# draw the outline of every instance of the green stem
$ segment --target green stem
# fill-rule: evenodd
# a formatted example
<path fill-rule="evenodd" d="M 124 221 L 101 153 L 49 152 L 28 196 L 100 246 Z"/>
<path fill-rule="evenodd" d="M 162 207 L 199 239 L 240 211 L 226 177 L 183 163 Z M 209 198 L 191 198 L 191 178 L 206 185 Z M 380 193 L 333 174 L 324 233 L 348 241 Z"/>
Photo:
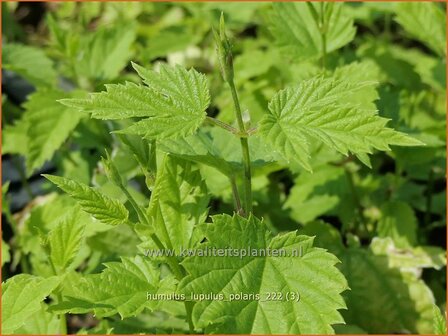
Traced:
<path fill-rule="evenodd" d="M 236 183 L 235 177 L 233 176 L 229 178 L 231 185 L 232 192 L 235 205 L 236 212 L 241 215 L 244 215 L 243 208 L 242 210 L 241 202 L 238 190 Z"/>
<path fill-rule="evenodd" d="M 144 212 L 140 208 L 135 200 L 126 188 L 122 185 L 120 185 L 120 189 L 124 192 L 127 198 L 136 212 L 138 216 L 140 221 L 147 225 L 150 225 L 148 218 Z M 179 264 L 175 257 L 166 255 L 166 261 L 178 281 L 181 281 L 185 276 L 185 271 Z M 192 310 L 194 303 L 185 301 L 184 304 L 186 311 L 189 328 L 190 333 L 194 333 L 194 326 L 192 320 Z M 163 250 L 167 250 L 163 243 L 155 233 L 152 233 L 150 237 L 156 245 L 158 249 Z"/>
<path fill-rule="evenodd" d="M 207 116 L 206 119 L 207 123 L 220 127 L 234 134 L 238 134 L 238 130 L 233 127 L 232 126 L 217 119 Z"/>
<path fill-rule="evenodd" d="M 242 151 L 244 171 L 244 212 L 247 217 L 252 211 L 252 197 L 251 174 L 250 157 L 248 141 L 247 136 L 242 136 L 240 140 Z M 228 81 L 232 96 L 234 104 L 235 112 L 238 124 L 240 131 L 240 135 L 247 135 L 245 128 L 241 110 L 239 100 L 233 79 Z"/>
<path fill-rule="evenodd" d="M 60 319 L 60 334 L 63 335 L 67 335 L 67 323 L 66 314 L 61 314 L 59 315 Z M 52 261 L 50 256 L 48 254 L 48 257 L 49 263 L 53 272 L 55 276 L 58 276 L 59 274 L 56 269 Z M 63 302 L 62 294 L 58 292 L 56 294 L 57 303 L 59 303 L 59 304 Z"/>

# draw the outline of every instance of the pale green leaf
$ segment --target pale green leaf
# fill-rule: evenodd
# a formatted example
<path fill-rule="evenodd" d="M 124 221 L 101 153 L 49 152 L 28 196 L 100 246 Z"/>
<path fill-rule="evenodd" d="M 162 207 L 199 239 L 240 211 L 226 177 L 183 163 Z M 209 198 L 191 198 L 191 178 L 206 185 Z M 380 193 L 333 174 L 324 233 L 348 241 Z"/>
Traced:
<path fill-rule="evenodd" d="M 191 241 L 193 234 L 193 230 L 195 226 L 204 222 L 207 214 L 209 199 L 205 184 L 198 170 L 193 168 L 191 163 L 167 156 L 158 171 L 156 182 L 151 198 L 150 204 L 147 213 L 151 224 L 157 235 L 168 248 L 173 248 L 177 251 L 190 247 L 196 242 Z"/>
<path fill-rule="evenodd" d="M 344 12 L 344 3 L 322 3 L 312 2 L 308 3 L 302 2 L 289 3 L 283 2 L 273 3 L 274 10 L 270 27 L 278 45 L 283 49 L 286 54 L 295 60 L 303 60 L 321 57 L 323 53 L 323 45 L 322 36 L 318 24 L 313 16 L 313 11 L 317 11 L 318 21 L 322 15 L 320 5 L 324 5 L 324 15 L 328 23 L 326 41 L 326 53 L 331 52 L 340 48 L 353 40 L 356 30 L 353 24 L 353 19 Z"/>
<path fill-rule="evenodd" d="M 136 70 L 148 86 L 137 85 L 131 83 L 106 85 L 106 91 L 92 94 L 89 99 L 68 99 L 60 100 L 63 104 L 91 113 L 93 118 L 102 119 L 125 119 L 137 117 L 145 118 L 119 132 L 139 135 L 149 139 L 177 138 L 193 134 L 203 122 L 206 115 L 205 111 L 209 104 L 210 100 L 206 77 L 193 69 L 189 70 L 184 69 L 179 66 L 171 67 L 162 64 L 159 72 L 151 71 L 134 64 Z"/>
<path fill-rule="evenodd" d="M 351 103 L 349 98 L 371 83 L 366 82 L 362 83 L 322 77 L 316 77 L 312 79 L 303 81 L 297 86 L 288 88 L 277 93 L 269 104 L 269 112 L 260 123 L 260 132 L 272 146 L 276 150 L 290 162 L 297 162 L 307 170 L 311 170 L 310 159 L 310 142 L 320 142 L 345 155 L 350 153 L 359 154 L 372 153 L 373 149 L 384 150 L 390 150 L 390 145 L 398 145 L 409 146 L 422 145 L 419 141 L 385 126 L 388 120 L 378 116 L 375 110 Z"/>
<path fill-rule="evenodd" d="M 442 248 L 433 246 L 401 247 L 403 246 L 397 246 L 391 238 L 373 238 L 370 248 L 376 255 L 387 255 L 389 266 L 395 268 L 400 268 L 417 272 L 421 272 L 421 268 L 433 268 L 439 270 L 443 268 L 446 264 L 446 252 Z"/>
<path fill-rule="evenodd" d="M 2 66 L 4 69 L 13 71 L 22 76 L 36 86 L 54 86 L 56 83 L 56 73 L 53 67 L 53 63 L 45 54 L 42 50 L 34 47 L 18 44 L 11 44 L 5 43 L 2 47 Z"/>
<path fill-rule="evenodd" d="M 335 266 L 338 261 L 336 257 L 322 249 L 313 247 L 313 238 L 292 232 L 280 236 L 272 237 L 264 224 L 254 217 L 247 219 L 237 216 L 220 215 L 213 217 L 213 223 L 203 226 L 207 242 L 200 245 L 199 249 L 267 249 L 285 250 L 287 256 L 278 257 L 266 255 L 262 256 L 228 256 L 209 255 L 205 258 L 198 255 L 185 259 L 183 265 L 189 274 L 180 284 L 180 291 L 188 296 L 192 293 L 199 294 L 220 293 L 224 296 L 223 300 L 206 299 L 196 303 L 193 309 L 193 322 L 197 328 L 204 328 L 208 331 L 219 333 L 268 334 L 318 334 L 333 333 L 332 324 L 344 323 L 338 311 L 346 306 L 339 293 L 348 288 L 345 279 Z M 279 292 L 286 297 L 287 293 L 295 292 L 301 296 L 298 302 L 293 300 L 267 300 L 267 293 Z M 253 296 L 245 299 L 230 301 L 230 295 L 240 293 Z M 297 251 L 301 256 L 290 256 Z"/>
<path fill-rule="evenodd" d="M 27 319 L 23 326 L 16 330 L 15 329 L 15 334 L 26 335 L 24 334 L 35 335 L 54 335 L 60 333 L 60 328 L 61 324 L 60 319 L 57 315 L 53 314 L 47 312 L 47 305 L 41 302 L 41 309 L 29 317 Z"/>
<path fill-rule="evenodd" d="M 62 177 L 50 175 L 42 175 L 76 200 L 84 211 L 88 213 L 98 220 L 106 224 L 113 225 L 123 224 L 127 222 L 129 213 L 122 203 L 103 194 L 99 191 L 82 183 Z"/>
<path fill-rule="evenodd" d="M 48 247 L 50 255 L 50 260 L 58 274 L 65 272 L 72 264 L 81 247 L 82 240 L 84 236 L 85 223 L 78 222 L 78 217 L 74 215 L 74 212 L 69 212 L 65 218 L 53 229 L 49 233 L 45 240 L 45 243 Z"/>
<path fill-rule="evenodd" d="M 90 35 L 82 36 L 81 34 L 75 62 L 76 72 L 78 76 L 85 76 L 86 78 L 98 80 L 111 80 L 117 77 L 122 69 L 126 66 L 133 53 L 132 44 L 136 37 L 136 26 L 129 22 L 121 22 L 110 27 L 104 28 L 100 28 Z"/>
<path fill-rule="evenodd" d="M 444 12 L 438 3 L 422 2 L 404 2 L 396 5 L 396 19 L 409 35 L 415 38 L 425 44 L 440 56 L 444 56 L 446 53 L 446 17 Z"/>
<path fill-rule="evenodd" d="M 122 262 L 112 262 L 104 264 L 106 267 L 101 274 L 94 274 L 88 275 L 74 282 L 64 293 L 68 300 L 56 305 L 51 309 L 60 313 L 64 312 L 81 313 L 93 312 L 100 317 L 110 316 L 118 313 L 123 318 L 137 315 L 147 308 L 151 310 L 156 308 L 161 302 L 153 300 L 148 300 L 148 294 L 173 294 L 175 281 L 169 276 L 161 279 L 159 269 L 149 260 L 141 256 L 137 256 L 133 258 L 122 258 Z"/>
<path fill-rule="evenodd" d="M 433 307 L 433 329 L 432 333 L 434 334 L 441 335 L 446 335 L 447 333 L 446 321 L 446 317 L 442 315 L 442 314 L 439 308 L 435 305 Z"/>
<path fill-rule="evenodd" d="M 341 270 L 347 278 L 351 291 L 344 293 L 348 309 L 343 314 L 346 322 L 356 324 L 369 333 L 389 334 L 396 333 L 431 333 L 432 323 L 432 307 L 434 300 L 432 292 L 421 279 L 411 272 L 404 272 L 397 268 L 390 267 L 388 255 L 378 255 L 360 248 L 352 247 L 337 255 L 341 260 Z"/>
<path fill-rule="evenodd" d="M 63 106 L 57 102 L 58 99 L 69 96 L 76 96 L 77 92 L 68 94 L 61 91 L 50 89 L 41 89 L 29 96 L 29 100 L 24 105 L 26 111 L 20 122 L 20 127 L 26 127 L 27 147 L 26 164 L 29 175 L 37 168 L 41 167 L 45 162 L 51 158 L 57 149 L 65 142 L 79 122 L 82 116 L 71 109 Z"/>
<path fill-rule="evenodd" d="M 398 201 L 391 201 L 383 204 L 381 211 L 381 218 L 377 225 L 378 237 L 391 237 L 398 247 L 405 247 L 415 245 L 417 238 L 417 219 L 412 208 L 406 203 Z"/>
<path fill-rule="evenodd" d="M 2 334 L 10 334 L 25 324 L 28 318 L 41 309 L 41 302 L 60 284 L 60 277 L 51 277 L 46 279 L 26 274 L 20 274 L 8 279 L 2 286 Z"/>

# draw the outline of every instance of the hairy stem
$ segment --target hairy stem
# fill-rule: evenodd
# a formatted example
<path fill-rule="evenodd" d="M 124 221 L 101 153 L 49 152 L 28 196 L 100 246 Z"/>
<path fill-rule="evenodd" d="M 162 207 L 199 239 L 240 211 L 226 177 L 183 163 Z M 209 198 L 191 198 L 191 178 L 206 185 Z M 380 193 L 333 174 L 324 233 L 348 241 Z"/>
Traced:
<path fill-rule="evenodd" d="M 238 134 L 238 130 L 233 127 L 232 126 L 217 119 L 207 116 L 206 118 L 206 122 L 213 125 L 220 127 L 234 134 Z"/>
<path fill-rule="evenodd" d="M 248 141 L 247 137 L 240 137 L 240 141 L 242 150 L 244 173 L 244 212 L 247 217 L 252 211 L 252 197 L 251 174 L 250 157 Z M 234 104 L 235 113 L 240 131 L 240 134 L 245 135 L 247 134 L 245 128 L 241 110 L 239 100 L 233 79 L 228 81 L 229 86 L 231 91 Z"/>
<path fill-rule="evenodd" d="M 127 198 L 136 212 L 140 220 L 147 225 L 150 225 L 148 218 L 144 212 L 140 208 L 135 200 L 126 188 L 122 184 L 120 187 L 125 194 Z M 178 281 L 181 281 L 185 276 L 185 271 L 182 267 L 178 262 L 175 257 L 166 255 L 166 261 L 175 276 Z M 194 333 L 194 326 L 192 320 L 192 311 L 194 302 L 185 301 L 184 304 L 187 316 L 187 320 L 189 327 L 190 333 Z M 156 244 L 157 248 L 163 251 L 167 249 L 166 248 L 163 243 L 155 233 L 152 233 L 150 237 L 154 242 Z"/>
<path fill-rule="evenodd" d="M 232 192 L 235 205 L 236 212 L 240 215 L 244 215 L 244 212 L 241 205 L 241 201 L 236 183 L 235 177 L 233 176 L 229 178 L 231 185 Z"/>

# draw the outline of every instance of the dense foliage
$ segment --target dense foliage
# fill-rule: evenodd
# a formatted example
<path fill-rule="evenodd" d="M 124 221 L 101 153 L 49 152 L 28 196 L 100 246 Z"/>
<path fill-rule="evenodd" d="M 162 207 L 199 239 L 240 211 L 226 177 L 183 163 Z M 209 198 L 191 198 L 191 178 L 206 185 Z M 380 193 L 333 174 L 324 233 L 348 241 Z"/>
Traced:
<path fill-rule="evenodd" d="M 442 3 L 305 3 L 69 3 L 2 3 L 2 112 L 2 334 L 127 334 L 142 333 L 299 334 L 402 333 L 445 334 L 446 274 L 446 149 L 446 13 Z M 287 253 L 252 255 L 249 250 Z M 206 254 L 226 250 L 240 255 Z"/>

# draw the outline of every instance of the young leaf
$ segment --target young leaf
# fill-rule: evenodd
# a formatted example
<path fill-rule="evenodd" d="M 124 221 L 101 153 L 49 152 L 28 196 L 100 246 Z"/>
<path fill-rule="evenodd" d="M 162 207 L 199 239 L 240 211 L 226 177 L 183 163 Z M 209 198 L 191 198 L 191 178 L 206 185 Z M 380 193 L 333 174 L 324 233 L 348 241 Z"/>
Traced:
<path fill-rule="evenodd" d="M 62 190 L 67 193 L 77 201 L 83 210 L 91 215 L 98 220 L 106 224 L 113 225 L 123 224 L 127 222 L 129 213 L 122 203 L 103 194 L 97 190 L 82 183 L 78 182 L 62 177 L 44 174 L 43 176 L 59 187 Z"/>
<path fill-rule="evenodd" d="M 5 43 L 2 47 L 2 59 L 3 63 L 2 65 L 4 69 L 13 71 L 22 76 L 36 86 L 54 86 L 56 83 L 56 73 L 53 67 L 53 63 L 45 54 L 42 50 L 29 46 L 17 44 L 11 44 Z"/>
<path fill-rule="evenodd" d="M 25 324 L 28 319 L 35 313 L 41 309 L 41 302 L 60 284 L 60 277 L 51 277 L 46 279 L 26 274 L 19 274 L 7 280 L 2 286 L 2 334 L 10 334 Z"/>
<path fill-rule="evenodd" d="M 397 4 L 396 9 L 397 18 L 396 19 L 403 27 L 408 34 L 425 44 L 441 57 L 444 57 L 446 53 L 446 17 L 444 12 L 437 3 L 408 2 Z"/>
<path fill-rule="evenodd" d="M 319 27 L 319 23 L 315 20 L 320 18 L 320 3 L 313 3 L 297 2 L 293 3 L 279 2 L 273 4 L 274 12 L 272 18 L 270 27 L 278 45 L 284 50 L 286 54 L 295 60 L 302 60 L 318 58 L 322 56 L 323 52 L 322 36 Z M 353 20 L 344 11 L 344 3 L 334 3 L 333 8 L 326 6 L 324 15 L 328 21 L 326 43 L 326 51 L 329 52 L 339 49 L 348 43 L 354 38 L 356 30 L 353 24 Z"/>
<path fill-rule="evenodd" d="M 28 174 L 31 174 L 35 169 L 40 167 L 53 156 L 54 152 L 60 147 L 69 136 L 80 120 L 82 115 L 75 112 L 71 109 L 63 106 L 57 102 L 57 99 L 68 96 L 68 94 L 58 90 L 50 89 L 41 89 L 31 95 L 28 100 L 24 105 L 26 110 L 21 123 L 21 127 L 26 127 L 27 145 L 28 154 L 26 163 Z M 76 93 L 72 93 L 71 96 L 76 96 Z"/>
<path fill-rule="evenodd" d="M 189 274 L 180 284 L 180 291 L 187 295 L 205 293 L 222 293 L 225 300 L 205 300 L 196 303 L 193 309 L 193 320 L 196 327 L 217 333 L 272 334 L 316 334 L 333 333 L 332 324 L 344 323 L 338 310 L 346 307 L 340 293 L 348 288 L 345 279 L 335 266 L 338 261 L 336 257 L 322 249 L 313 247 L 313 238 L 299 235 L 295 232 L 273 237 L 269 234 L 265 225 L 253 216 L 248 219 L 237 216 L 219 215 L 213 217 L 213 223 L 203 226 L 207 242 L 199 246 L 205 249 L 248 249 L 283 249 L 288 253 L 301 250 L 302 256 L 288 256 L 280 257 L 268 256 L 208 256 L 204 258 L 197 255 L 185 259 L 183 265 Z M 287 293 L 296 292 L 300 295 L 300 300 L 268 300 L 267 293 L 281 293 L 285 299 Z M 254 296 L 245 299 L 230 301 L 230 295 L 240 293 Z M 259 300 L 254 295 L 260 295 Z"/>
<path fill-rule="evenodd" d="M 435 305 L 433 307 L 433 329 L 432 333 L 438 335 L 446 335 L 447 333 L 446 321 L 446 317 L 442 315 L 442 314 L 439 308 Z"/>
<path fill-rule="evenodd" d="M 389 145 L 413 146 L 422 144 L 421 142 L 385 126 L 388 120 L 378 116 L 374 110 L 366 109 L 358 104 L 349 104 L 349 98 L 365 87 L 356 82 L 348 82 L 331 78 L 316 77 L 302 82 L 298 86 L 288 88 L 277 93 L 269 104 L 269 112 L 260 123 L 260 132 L 272 146 L 276 150 L 287 160 L 298 163 L 307 170 L 311 171 L 310 159 L 310 141 L 316 141 L 321 142 L 345 155 L 350 152 L 361 155 L 372 153 L 372 149 L 385 150 L 390 150 Z"/>
<path fill-rule="evenodd" d="M 117 313 L 123 318 L 134 316 L 140 313 L 146 308 L 151 309 L 158 307 L 159 301 L 152 300 L 148 300 L 148 294 L 168 294 L 174 292 L 174 279 L 169 276 L 160 279 L 160 273 L 158 268 L 150 261 L 141 256 L 137 256 L 133 258 L 122 258 L 122 262 L 111 262 L 105 264 L 106 268 L 99 274 L 88 275 L 76 281 L 64 292 L 68 298 L 68 300 L 52 307 L 52 311 L 78 313 L 85 313 L 93 311 L 97 317 L 111 316 Z"/>
<path fill-rule="evenodd" d="M 78 217 L 69 212 L 67 216 L 55 228 L 51 230 L 46 238 L 46 244 L 48 244 L 50 255 L 50 259 L 54 267 L 59 274 L 63 273 L 70 267 L 80 248 L 83 237 L 85 226 L 85 224 L 77 221 Z"/>
<path fill-rule="evenodd" d="M 148 210 L 148 216 L 150 221 L 158 236 L 166 246 L 177 250 L 190 247 L 195 243 L 191 241 L 193 230 L 195 226 L 204 222 L 206 217 L 209 198 L 207 193 L 205 184 L 198 170 L 192 169 L 191 163 L 167 156 L 156 178 L 156 182 Z"/>
<path fill-rule="evenodd" d="M 65 99 L 60 101 L 64 104 L 91 113 L 93 118 L 100 119 L 124 119 L 136 117 L 145 117 L 120 133 L 136 134 L 148 139 L 158 140 L 168 138 L 177 138 L 193 134 L 203 122 L 206 115 L 205 111 L 209 104 L 210 100 L 206 77 L 193 69 L 189 70 L 184 69 L 179 66 L 171 67 L 162 64 L 159 72 L 147 70 L 138 65 L 132 64 L 147 85 L 143 86 L 130 83 L 106 85 L 106 91 L 92 94 L 89 99 Z"/>

